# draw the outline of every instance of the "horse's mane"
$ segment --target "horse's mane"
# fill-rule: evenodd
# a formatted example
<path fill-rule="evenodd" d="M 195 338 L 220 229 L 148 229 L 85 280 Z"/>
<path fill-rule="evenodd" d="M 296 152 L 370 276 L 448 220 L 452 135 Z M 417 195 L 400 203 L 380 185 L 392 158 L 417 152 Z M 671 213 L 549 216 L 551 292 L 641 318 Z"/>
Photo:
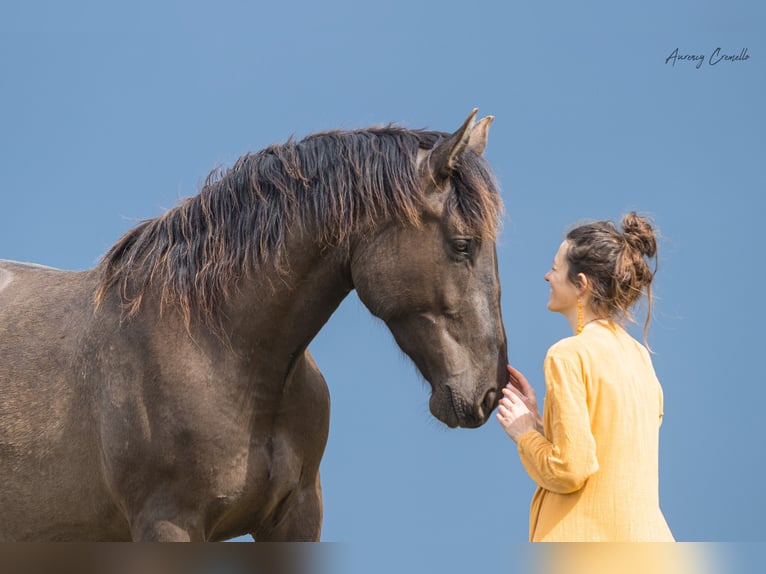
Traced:
<path fill-rule="evenodd" d="M 159 287 L 162 305 L 177 304 L 188 323 L 193 312 L 210 321 L 237 281 L 247 271 L 267 264 L 282 269 L 286 234 L 292 228 L 317 230 L 317 240 L 328 246 L 344 246 L 361 225 L 392 218 L 417 225 L 423 198 L 416 166 L 418 149 L 431 149 L 444 133 L 387 126 L 362 130 L 324 132 L 241 156 L 230 169 L 212 171 L 199 192 L 157 218 L 146 220 L 125 234 L 105 255 L 99 265 L 100 277 L 95 299 L 98 305 L 114 287 L 129 316 L 136 313 L 149 286 Z M 479 238 L 495 238 L 502 204 L 490 170 L 483 158 L 466 151 L 453 175 L 454 191 L 446 207 L 458 215 L 470 233 Z"/>

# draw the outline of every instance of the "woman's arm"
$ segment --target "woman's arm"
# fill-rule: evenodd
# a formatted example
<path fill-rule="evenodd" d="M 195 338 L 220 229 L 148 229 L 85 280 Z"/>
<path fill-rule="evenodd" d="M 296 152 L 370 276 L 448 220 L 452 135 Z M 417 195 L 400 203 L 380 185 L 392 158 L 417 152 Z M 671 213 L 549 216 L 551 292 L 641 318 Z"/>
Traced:
<path fill-rule="evenodd" d="M 581 368 L 568 358 L 549 353 L 545 362 L 545 374 L 547 391 L 545 401 L 546 421 L 545 434 L 530 429 L 518 438 L 518 448 L 521 460 L 531 478 L 540 486 L 551 491 L 564 494 L 579 490 L 590 476 L 598 470 L 595 441 L 591 432 L 585 385 Z"/>

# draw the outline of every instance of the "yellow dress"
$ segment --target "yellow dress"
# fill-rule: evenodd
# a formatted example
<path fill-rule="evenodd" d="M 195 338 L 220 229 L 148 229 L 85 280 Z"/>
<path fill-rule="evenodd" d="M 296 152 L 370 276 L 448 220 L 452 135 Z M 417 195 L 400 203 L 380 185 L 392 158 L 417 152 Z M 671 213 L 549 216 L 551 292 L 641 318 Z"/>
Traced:
<path fill-rule="evenodd" d="M 531 504 L 530 541 L 604 541 L 623 542 L 646 541 L 674 541 L 659 505 L 658 482 L 659 429 L 663 413 L 663 395 L 647 350 L 617 324 L 590 323 L 579 335 L 563 339 L 549 349 L 545 361 L 546 394 L 544 404 L 544 435 L 535 430 L 526 431 L 518 440 L 518 450 L 525 469 L 538 486 Z"/>

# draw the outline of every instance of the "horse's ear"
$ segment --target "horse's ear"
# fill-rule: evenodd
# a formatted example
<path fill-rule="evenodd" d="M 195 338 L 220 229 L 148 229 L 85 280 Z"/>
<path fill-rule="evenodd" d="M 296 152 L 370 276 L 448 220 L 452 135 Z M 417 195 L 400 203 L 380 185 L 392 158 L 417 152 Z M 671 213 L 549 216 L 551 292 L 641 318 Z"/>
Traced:
<path fill-rule="evenodd" d="M 486 147 L 489 127 L 494 120 L 494 116 L 488 116 L 473 124 L 478 110 L 475 108 L 458 130 L 435 146 L 430 155 L 429 167 L 436 181 L 442 181 L 448 178 L 455 167 L 459 158 L 467 149 L 479 155 L 483 153 Z"/>
<path fill-rule="evenodd" d="M 478 155 L 481 155 L 484 151 L 486 147 L 488 136 L 488 130 L 494 119 L 494 116 L 487 116 L 475 124 L 471 131 L 467 147 Z"/>
<path fill-rule="evenodd" d="M 458 159 L 463 152 L 467 149 L 470 141 L 477 109 L 475 108 L 459 129 L 434 147 L 430 155 L 429 167 L 434 177 L 438 180 L 442 181 L 448 178 L 455 167 Z"/>

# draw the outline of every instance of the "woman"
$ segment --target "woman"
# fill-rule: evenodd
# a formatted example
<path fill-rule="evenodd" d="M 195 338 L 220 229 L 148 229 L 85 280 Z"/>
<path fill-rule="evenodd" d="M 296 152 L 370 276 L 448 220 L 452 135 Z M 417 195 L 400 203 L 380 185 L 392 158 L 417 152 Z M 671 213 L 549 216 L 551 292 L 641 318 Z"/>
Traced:
<path fill-rule="evenodd" d="M 530 521 L 530 541 L 673 541 L 673 537 L 658 505 L 658 437 L 663 411 L 663 395 L 647 350 L 621 327 L 642 294 L 647 294 L 650 315 L 652 271 L 646 261 L 656 256 L 656 237 L 650 222 L 632 212 L 623 218 L 621 233 L 612 222 L 604 221 L 582 225 L 569 232 L 556 254 L 552 268 L 544 277 L 551 287 L 548 309 L 565 315 L 575 335 L 557 342 L 548 350 L 544 365 L 546 392 L 543 418 L 539 415 L 534 391 L 523 375 L 509 366 L 509 383 L 498 406 L 497 420 L 517 445 L 522 464 L 538 486 L 532 502 Z M 647 315 L 644 338 L 650 321 Z"/>

